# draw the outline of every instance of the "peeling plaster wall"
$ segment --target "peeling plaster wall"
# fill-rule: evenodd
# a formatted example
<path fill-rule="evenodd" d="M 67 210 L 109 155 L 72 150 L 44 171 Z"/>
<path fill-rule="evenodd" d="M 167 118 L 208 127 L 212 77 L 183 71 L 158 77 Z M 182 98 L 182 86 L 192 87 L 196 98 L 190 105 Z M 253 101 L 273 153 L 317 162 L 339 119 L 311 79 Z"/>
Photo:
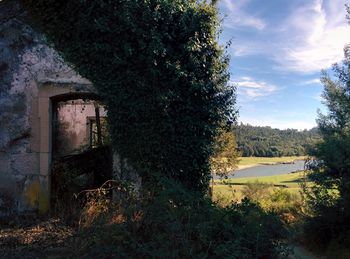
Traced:
<path fill-rule="evenodd" d="M 42 152 L 41 142 L 43 118 L 39 116 L 42 98 L 39 93 L 58 92 L 82 92 L 96 93 L 91 83 L 76 73 L 69 65 L 65 63 L 56 51 L 47 45 L 44 36 L 37 32 L 29 25 L 28 18 L 17 0 L 0 1 L 0 219 L 18 214 L 36 211 L 40 213 L 48 210 L 49 200 L 49 176 L 41 174 L 42 170 L 42 157 L 50 157 L 50 151 Z M 121 159 L 117 153 L 113 155 L 113 178 L 132 182 L 136 190 L 141 189 L 141 179 L 135 170 L 129 166 L 126 159 Z M 47 108 L 46 120 L 51 116 Z M 101 115 L 105 116 L 105 111 L 101 111 Z M 57 88 L 64 89 L 64 91 L 57 91 Z"/>
<path fill-rule="evenodd" d="M 87 90 L 92 90 L 90 83 L 75 72 L 66 64 L 62 60 L 55 50 L 46 45 L 44 37 L 36 32 L 26 23 L 27 18 L 18 1 L 0 2 L 0 217 L 30 210 L 38 201 L 27 195 L 39 195 L 34 192 L 37 183 L 44 183 L 45 181 L 39 173 L 39 149 L 38 138 L 39 134 L 38 117 L 38 104 L 37 99 L 42 83 L 76 84 Z"/>

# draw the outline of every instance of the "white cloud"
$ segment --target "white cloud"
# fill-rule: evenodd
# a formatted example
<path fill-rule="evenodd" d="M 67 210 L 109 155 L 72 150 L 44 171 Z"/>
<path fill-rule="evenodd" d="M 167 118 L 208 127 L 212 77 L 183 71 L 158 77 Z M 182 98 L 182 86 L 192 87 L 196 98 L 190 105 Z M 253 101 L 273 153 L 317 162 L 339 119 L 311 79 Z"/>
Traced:
<path fill-rule="evenodd" d="M 277 91 L 278 89 L 275 85 L 269 84 L 263 81 L 258 81 L 250 77 L 241 77 L 238 81 L 234 83 L 238 86 L 237 87 L 239 97 L 237 98 L 245 100 L 246 99 L 251 100 L 270 95 Z"/>
<path fill-rule="evenodd" d="M 238 43 L 238 44 L 235 42 L 234 41 L 231 47 L 233 56 L 236 57 L 246 56 L 254 53 L 256 50 L 255 46 L 242 45 Z"/>
<path fill-rule="evenodd" d="M 301 82 L 300 85 L 310 85 L 321 84 L 321 82 L 319 78 L 315 78 L 313 79 L 312 79 L 304 81 Z"/>
<path fill-rule="evenodd" d="M 227 16 L 224 21 L 224 26 L 231 28 L 236 28 L 240 26 L 252 27 L 258 30 L 262 30 L 265 28 L 266 24 L 263 20 L 259 18 L 252 15 L 248 14 L 243 10 L 245 5 L 250 1 L 248 0 L 234 0 L 236 1 L 228 0 L 223 0 L 221 3 L 221 7 L 223 7 Z"/>
<path fill-rule="evenodd" d="M 309 129 L 316 127 L 316 122 L 312 123 L 308 121 L 300 120 L 296 120 L 292 119 L 288 120 L 275 119 L 270 117 L 261 117 L 257 118 L 242 118 L 239 120 L 243 123 L 244 123 L 249 120 L 249 124 L 256 126 L 269 126 L 273 128 L 286 129 L 296 129 L 300 130 Z"/>
<path fill-rule="evenodd" d="M 251 38 L 238 38 L 239 33 L 235 34 L 232 46 L 232 54 L 237 57 L 251 55 L 261 54 L 269 56 L 276 62 L 275 69 L 290 72 L 308 73 L 321 71 L 319 70 L 330 68 L 332 64 L 338 62 L 343 59 L 343 49 L 346 44 L 350 42 L 350 27 L 346 19 L 346 10 L 344 6 L 349 0 L 313 0 L 303 1 L 302 5 L 293 4 L 289 11 L 289 15 L 283 20 L 274 23 L 274 29 L 267 27 L 267 22 L 269 17 L 264 17 L 266 21 L 260 17 L 255 16 L 251 11 L 247 12 L 247 4 L 253 0 L 222 0 L 220 6 L 223 11 L 227 16 L 224 20 L 224 26 L 231 28 L 245 30 L 252 28 L 259 31 L 264 30 L 263 38 L 255 37 L 253 41 Z"/>
<path fill-rule="evenodd" d="M 285 39 L 281 41 L 281 50 L 275 58 L 278 64 L 277 69 L 300 72 L 313 72 L 328 68 L 334 63 L 343 59 L 343 49 L 345 45 L 350 42 L 350 28 L 345 19 L 346 13 L 344 5 L 346 0 L 313 0 L 307 5 L 298 8 L 292 12 L 290 16 L 282 27 L 282 35 Z"/>

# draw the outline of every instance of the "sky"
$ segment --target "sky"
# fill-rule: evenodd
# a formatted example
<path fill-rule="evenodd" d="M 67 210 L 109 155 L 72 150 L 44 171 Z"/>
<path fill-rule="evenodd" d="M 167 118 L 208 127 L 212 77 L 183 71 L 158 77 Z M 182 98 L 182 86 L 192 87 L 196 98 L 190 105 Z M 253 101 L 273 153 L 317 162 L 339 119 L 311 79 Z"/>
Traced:
<path fill-rule="evenodd" d="M 290 128 L 303 129 L 309 129 L 316 126 L 317 110 L 326 111 L 321 98 L 323 87 L 319 80 L 322 69 L 330 70 L 332 64 L 343 59 L 343 50 L 345 45 L 350 42 L 350 26 L 347 22 L 345 4 L 350 2 L 349 0 L 243 0 L 221 0 L 218 5 L 223 21 L 223 30 L 219 40 L 222 45 L 232 41 L 227 53 L 231 56 L 230 69 L 231 76 L 230 83 L 237 86 L 237 107 L 239 111 L 239 122 L 247 123 L 258 126 L 269 126 L 282 129 Z"/>

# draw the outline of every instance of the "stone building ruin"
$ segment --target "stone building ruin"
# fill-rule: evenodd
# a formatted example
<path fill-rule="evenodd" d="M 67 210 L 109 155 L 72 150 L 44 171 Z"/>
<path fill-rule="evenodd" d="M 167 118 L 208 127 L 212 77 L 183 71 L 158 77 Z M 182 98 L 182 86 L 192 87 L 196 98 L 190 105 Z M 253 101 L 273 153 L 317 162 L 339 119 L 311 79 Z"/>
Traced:
<path fill-rule="evenodd" d="M 70 66 L 66 64 L 54 49 L 47 45 L 44 36 L 35 31 L 29 24 L 27 15 L 20 6 L 19 1 L 0 1 L 0 217 L 33 211 L 47 211 L 50 203 L 52 163 L 55 156 L 72 156 L 79 153 L 78 151 L 96 145 L 96 141 L 100 142 L 107 141 L 105 136 L 96 136 L 96 114 L 103 119 L 107 114 L 99 101 L 92 84 L 74 71 Z"/>

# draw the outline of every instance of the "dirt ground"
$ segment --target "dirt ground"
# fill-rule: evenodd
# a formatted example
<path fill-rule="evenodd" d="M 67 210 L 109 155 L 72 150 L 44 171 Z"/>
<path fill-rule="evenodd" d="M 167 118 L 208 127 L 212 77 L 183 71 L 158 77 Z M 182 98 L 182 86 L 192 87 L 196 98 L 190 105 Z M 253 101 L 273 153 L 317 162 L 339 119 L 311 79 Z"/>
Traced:
<path fill-rule="evenodd" d="M 14 223 L 4 226 L 0 226 L 0 258 L 22 258 L 59 258 L 72 257 L 68 255 L 68 251 L 72 251 L 67 248 L 67 246 L 71 241 L 72 237 L 77 230 L 72 227 L 70 227 L 62 223 L 57 219 L 50 219 L 45 221 L 30 223 L 32 224 L 26 223 L 18 225 Z"/>

